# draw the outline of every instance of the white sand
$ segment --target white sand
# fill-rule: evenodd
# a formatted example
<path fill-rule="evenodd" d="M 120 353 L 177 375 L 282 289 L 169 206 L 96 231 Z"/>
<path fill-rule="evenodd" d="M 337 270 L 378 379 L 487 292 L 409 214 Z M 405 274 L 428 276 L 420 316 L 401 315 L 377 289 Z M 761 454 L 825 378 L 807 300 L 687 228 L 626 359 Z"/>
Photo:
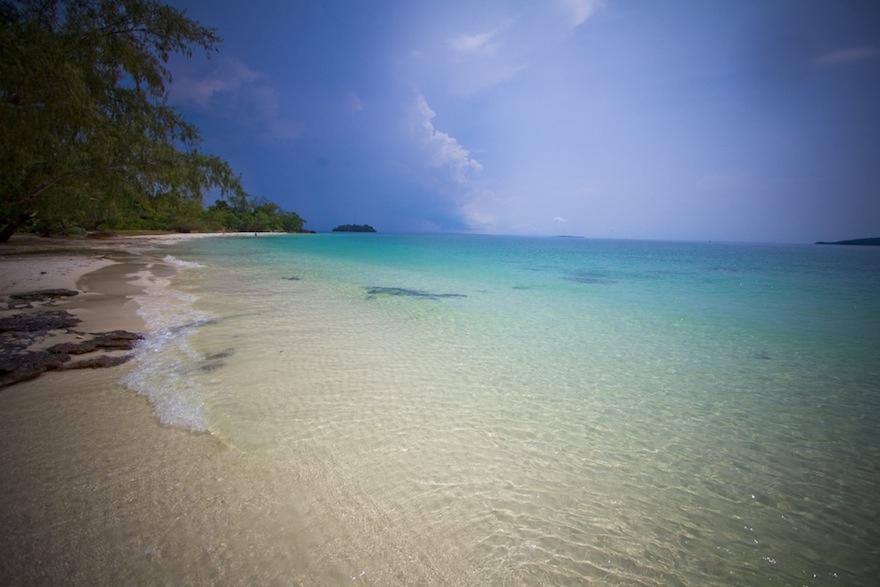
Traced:
<path fill-rule="evenodd" d="M 76 289 L 76 283 L 85 274 L 117 263 L 103 256 L 39 254 L 41 255 L 19 255 L 0 257 L 0 295 L 6 295 L 44 289 Z"/>

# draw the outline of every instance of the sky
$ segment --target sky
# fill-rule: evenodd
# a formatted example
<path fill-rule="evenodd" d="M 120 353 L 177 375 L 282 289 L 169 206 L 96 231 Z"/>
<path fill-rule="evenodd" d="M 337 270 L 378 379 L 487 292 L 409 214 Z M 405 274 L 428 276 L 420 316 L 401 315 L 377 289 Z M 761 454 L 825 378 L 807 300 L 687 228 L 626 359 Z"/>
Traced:
<path fill-rule="evenodd" d="M 462 232 L 648 239 L 795 242 L 880 236 L 880 3 L 875 1 L 757 0 L 702 1 L 572 0 L 453 2 L 267 1 L 236 2 L 172 0 L 192 18 L 217 30 L 223 39 L 217 54 L 172 59 L 169 102 L 202 130 L 203 150 L 224 157 L 241 175 L 246 190 L 302 214 L 311 229 L 327 230 L 340 223 L 370 223 L 382 232 Z"/>

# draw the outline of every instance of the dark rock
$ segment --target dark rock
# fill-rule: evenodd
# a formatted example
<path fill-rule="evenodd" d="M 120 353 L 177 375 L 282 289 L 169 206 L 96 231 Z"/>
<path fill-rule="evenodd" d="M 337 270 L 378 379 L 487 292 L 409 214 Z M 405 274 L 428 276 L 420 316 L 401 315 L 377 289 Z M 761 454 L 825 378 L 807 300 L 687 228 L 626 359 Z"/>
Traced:
<path fill-rule="evenodd" d="M 466 298 L 468 295 L 453 293 L 432 293 L 419 290 L 395 287 L 366 287 L 367 294 L 368 299 L 371 299 L 378 295 L 384 295 L 398 297 L 409 297 L 436 300 L 446 298 Z"/>
<path fill-rule="evenodd" d="M 70 363 L 71 355 L 78 355 L 99 350 L 131 350 L 142 337 L 140 334 L 121 330 L 99 333 L 90 333 L 90 337 L 74 342 L 56 344 L 45 350 L 33 351 L 26 350 L 31 345 L 42 340 L 53 330 L 69 330 L 81 321 L 69 312 L 56 310 L 22 313 L 0 319 L 0 387 L 34 378 L 49 370 L 111 367 L 131 359 L 131 355 L 117 356 L 104 355 Z"/>
<path fill-rule="evenodd" d="M 106 349 L 115 349 L 128 350 L 132 349 L 137 342 L 143 339 L 143 336 L 137 333 L 121 330 L 116 330 L 103 333 L 99 333 L 94 340 L 99 348 Z"/>
<path fill-rule="evenodd" d="M 82 354 L 95 351 L 98 348 L 93 339 L 79 342 L 60 343 L 52 346 L 47 349 L 49 352 L 59 354 Z"/>
<path fill-rule="evenodd" d="M 61 370 L 66 370 L 90 368 L 104 368 L 116 366 L 124 363 L 130 360 L 134 356 L 130 354 L 128 355 L 121 355 L 115 356 L 103 355 L 65 364 L 60 367 Z"/>
<path fill-rule="evenodd" d="M 94 338 L 76 342 L 60 343 L 46 349 L 51 353 L 72 354 L 76 355 L 92 352 L 99 349 L 110 350 L 131 350 L 140 339 L 144 338 L 139 334 L 121 330 L 97 334 Z"/>
<path fill-rule="evenodd" d="M 62 289 L 48 289 L 10 295 L 9 297 L 14 300 L 27 301 L 46 301 L 61 297 L 72 297 L 79 294 L 77 290 Z"/>
<path fill-rule="evenodd" d="M 82 321 L 69 312 L 61 310 L 52 310 L 54 311 L 37 312 L 16 314 L 8 317 L 0 318 L 0 332 L 15 332 L 44 333 L 50 330 L 72 328 Z"/>
<path fill-rule="evenodd" d="M 45 351 L 35 351 L 21 354 L 5 354 L 0 357 L 0 387 L 35 378 L 48 370 L 55 370 L 63 367 L 63 363 L 69 360 L 69 356 L 56 354 Z"/>

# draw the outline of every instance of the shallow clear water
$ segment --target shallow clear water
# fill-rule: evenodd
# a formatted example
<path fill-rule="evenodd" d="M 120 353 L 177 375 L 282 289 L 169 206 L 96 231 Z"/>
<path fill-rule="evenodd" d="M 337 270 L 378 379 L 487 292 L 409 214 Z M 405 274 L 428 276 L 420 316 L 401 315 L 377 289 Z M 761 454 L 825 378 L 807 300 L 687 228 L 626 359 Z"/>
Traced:
<path fill-rule="evenodd" d="M 305 543 L 309 582 L 334 582 L 341 578 L 370 582 L 509 583 L 695 585 L 730 584 L 871 584 L 880 574 L 880 532 L 876 497 L 880 471 L 880 250 L 857 247 L 778 246 L 501 237 L 326 234 L 193 241 L 173 251 L 174 257 L 201 265 L 184 266 L 160 305 L 141 309 L 154 330 L 126 384 L 149 397 L 163 422 L 210 432 L 230 446 L 270 463 L 254 484 L 267 483 L 282 469 L 291 503 L 296 503 L 298 548 Z"/>

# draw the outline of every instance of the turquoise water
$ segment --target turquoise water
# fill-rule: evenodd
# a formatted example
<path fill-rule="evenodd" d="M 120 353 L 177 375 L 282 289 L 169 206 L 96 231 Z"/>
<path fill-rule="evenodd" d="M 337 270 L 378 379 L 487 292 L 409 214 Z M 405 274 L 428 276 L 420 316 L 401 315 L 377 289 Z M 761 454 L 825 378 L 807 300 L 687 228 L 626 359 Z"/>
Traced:
<path fill-rule="evenodd" d="M 880 250 L 867 248 L 621 241 L 555 238 L 331 234 L 215 239 L 187 243 L 172 254 L 202 266 L 183 270 L 174 281 L 176 310 L 144 311 L 148 320 L 173 319 L 157 328 L 128 385 L 150 397 L 163 422 L 205 431 L 267 463 L 263 484 L 284 489 L 296 509 L 306 582 L 434 583 L 720 585 L 725 584 L 870 585 L 880 576 L 880 532 L 876 497 L 880 471 Z"/>

